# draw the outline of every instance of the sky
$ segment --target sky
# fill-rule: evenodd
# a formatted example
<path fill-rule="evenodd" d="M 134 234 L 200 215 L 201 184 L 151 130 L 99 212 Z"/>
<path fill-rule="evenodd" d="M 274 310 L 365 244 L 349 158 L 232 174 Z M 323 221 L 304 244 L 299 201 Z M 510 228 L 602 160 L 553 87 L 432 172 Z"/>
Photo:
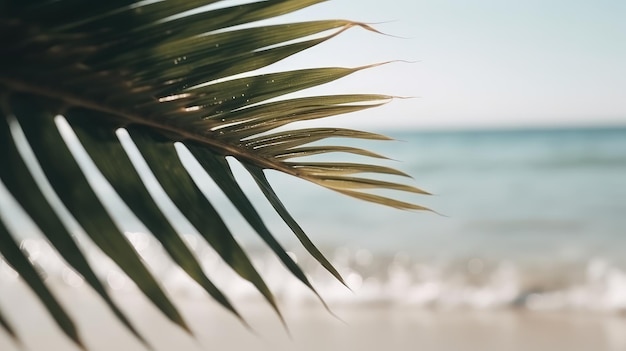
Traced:
<path fill-rule="evenodd" d="M 405 60 L 413 63 L 397 62 L 363 72 L 314 90 L 323 94 L 349 92 L 376 93 L 414 97 L 406 100 L 396 100 L 383 107 L 342 117 L 338 124 L 380 127 L 384 129 L 413 128 L 519 127 L 597 125 L 626 125 L 626 0 L 473 0 L 331 0 L 285 17 L 294 20 L 341 18 L 371 23 L 378 29 L 392 36 L 380 35 L 355 28 L 329 42 L 293 57 L 276 66 L 282 68 L 297 68 L 321 66 L 354 66 L 392 60 Z"/>

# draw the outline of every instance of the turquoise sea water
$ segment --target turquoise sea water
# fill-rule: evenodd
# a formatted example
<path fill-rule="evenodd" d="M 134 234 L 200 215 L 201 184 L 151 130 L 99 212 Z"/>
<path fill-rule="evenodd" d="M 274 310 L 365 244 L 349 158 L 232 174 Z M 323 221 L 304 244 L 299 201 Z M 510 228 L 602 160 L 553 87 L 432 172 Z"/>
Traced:
<path fill-rule="evenodd" d="M 432 192 L 436 196 L 410 198 L 443 214 L 415 213 L 383 208 L 334 195 L 303 184 L 286 184 L 280 193 L 317 242 L 331 251 L 339 249 L 340 259 L 356 277 L 357 282 L 376 281 L 369 287 L 377 298 L 407 301 L 432 305 L 483 307 L 488 306 L 521 306 L 541 308 L 626 309 L 626 133 L 626 129 L 574 129 L 396 133 L 391 135 L 402 142 L 376 143 L 375 150 L 401 161 L 389 164 L 413 175 L 415 184 Z M 404 282 L 396 287 L 394 279 Z"/>
<path fill-rule="evenodd" d="M 377 251 L 396 251 L 400 249 L 414 256 L 452 255 L 478 255 L 497 258 L 513 257 L 521 259 L 550 258 L 560 255 L 579 257 L 601 256 L 617 260 L 623 259 L 626 252 L 626 129 L 573 129 L 566 130 L 488 131 L 391 134 L 398 142 L 368 144 L 376 150 L 399 161 L 386 163 L 407 172 L 415 178 L 414 184 L 436 194 L 432 197 L 411 197 L 412 201 L 426 205 L 445 216 L 389 210 L 345 198 L 326 197 L 325 191 L 303 186 L 282 191 L 284 198 L 292 204 L 293 211 L 307 223 L 312 216 L 310 226 L 320 233 L 318 241 L 327 241 L 333 245 L 344 242 Z M 316 229 L 320 221 L 323 230 Z"/>
<path fill-rule="evenodd" d="M 382 163 L 409 173 L 416 179 L 408 182 L 431 192 L 434 196 L 397 196 L 432 208 L 439 213 L 402 211 L 358 201 L 280 174 L 269 174 L 270 180 L 287 207 L 316 244 L 334 261 L 356 293 L 349 294 L 305 255 L 294 237 L 266 203 L 251 179 L 239 171 L 237 176 L 268 224 L 287 249 L 291 250 L 329 301 L 339 303 L 382 302 L 432 307 L 497 308 L 514 306 L 535 309 L 626 310 L 626 129 L 622 128 L 386 133 L 400 141 L 354 143 L 397 160 Z M 204 188 L 238 237 L 254 257 L 262 273 L 282 292 L 281 296 L 307 300 L 312 297 L 273 260 L 259 240 L 209 180 Z M 130 239 L 143 246 L 142 254 L 174 291 L 195 291 L 165 260 L 159 247 L 142 234 L 142 228 L 122 213 L 120 217 L 127 227 Z M 219 265 L 214 256 L 190 231 L 186 237 L 211 274 L 232 290 L 241 288 L 241 296 L 247 296 L 249 288 L 215 270 Z M 31 241 L 29 245 L 41 251 L 43 246 Z M 103 276 L 110 281 L 111 276 L 103 269 Z M 103 267 L 111 264 L 102 260 Z"/>

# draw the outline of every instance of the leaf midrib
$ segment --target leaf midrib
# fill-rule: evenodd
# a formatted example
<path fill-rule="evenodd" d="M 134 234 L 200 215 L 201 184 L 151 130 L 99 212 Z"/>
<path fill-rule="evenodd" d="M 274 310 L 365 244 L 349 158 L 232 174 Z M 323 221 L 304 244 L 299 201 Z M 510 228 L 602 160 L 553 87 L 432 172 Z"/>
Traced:
<path fill-rule="evenodd" d="M 0 76 L 0 85 L 8 86 L 10 90 L 31 93 L 62 101 L 70 107 L 81 107 L 113 115 L 119 117 L 130 124 L 133 123 L 154 128 L 163 131 L 176 134 L 182 139 L 194 141 L 210 147 L 228 156 L 232 156 L 243 162 L 248 162 L 267 169 L 275 169 L 294 176 L 303 177 L 297 170 L 287 166 L 281 162 L 263 157 L 251 152 L 246 148 L 221 141 L 217 138 L 212 138 L 200 135 L 178 127 L 162 123 L 135 113 L 121 110 L 69 92 L 34 83 L 16 78 L 4 76 Z"/>

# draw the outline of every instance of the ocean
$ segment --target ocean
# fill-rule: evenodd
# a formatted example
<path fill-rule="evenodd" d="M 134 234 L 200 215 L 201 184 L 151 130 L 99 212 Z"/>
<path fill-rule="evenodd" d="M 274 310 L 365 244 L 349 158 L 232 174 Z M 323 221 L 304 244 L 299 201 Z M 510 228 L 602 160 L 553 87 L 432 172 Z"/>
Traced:
<path fill-rule="evenodd" d="M 291 183 L 281 177 L 275 182 L 277 190 L 314 240 L 331 255 L 356 288 L 356 296 L 345 296 L 345 303 L 381 302 L 422 306 L 426 308 L 522 308 L 526 309 L 615 311 L 626 309 L 626 129 L 572 129 L 390 133 L 398 142 L 375 143 L 374 150 L 399 161 L 387 163 L 415 177 L 413 184 L 435 194 L 429 197 L 422 196 L 406 198 L 429 207 L 438 213 L 400 211 L 353 200 L 302 184 Z"/>
<path fill-rule="evenodd" d="M 420 309 L 507 309 L 612 312 L 626 310 L 626 128 L 565 129 L 492 130 L 488 131 L 387 132 L 395 141 L 349 142 L 392 158 L 381 163 L 399 169 L 414 177 L 407 182 L 434 194 L 430 196 L 388 194 L 431 208 L 433 212 L 402 211 L 353 199 L 285 175 L 268 172 L 269 178 L 279 196 L 313 241 L 335 264 L 353 292 L 337 282 L 304 252 L 295 238 L 265 200 L 250 177 L 234 162 L 233 167 L 240 182 L 272 231 L 303 267 L 322 296 L 331 306 L 369 304 L 408 306 Z M 315 303 L 316 297 L 286 272 L 208 177 L 203 187 L 279 298 L 290 303 Z M 129 237 L 156 274 L 174 295 L 189 297 L 202 296 L 203 292 L 170 263 L 159 246 L 131 216 L 113 209 Z M 243 300 L 261 300 L 258 294 L 224 265 L 172 208 L 170 212 L 211 277 L 231 296 Z M 0 188 L 0 207 L 8 218 L 17 218 L 24 239 L 23 246 L 50 277 L 71 286 L 80 285 L 80 280 L 64 266 L 6 198 L 6 191 Z M 92 247 L 90 252 L 99 272 L 113 290 L 132 289 L 131 285 L 102 254 Z M 2 263 L 0 281 L 7 282 L 15 279 L 9 268 Z"/>

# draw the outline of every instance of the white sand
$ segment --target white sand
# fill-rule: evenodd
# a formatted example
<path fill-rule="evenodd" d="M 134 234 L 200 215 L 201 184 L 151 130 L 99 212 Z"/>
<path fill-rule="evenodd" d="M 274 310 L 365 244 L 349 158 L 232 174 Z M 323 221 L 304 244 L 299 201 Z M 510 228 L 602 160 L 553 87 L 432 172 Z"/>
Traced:
<path fill-rule="evenodd" d="M 237 304 L 258 335 L 251 333 L 234 317 L 208 300 L 181 300 L 177 302 L 196 335 L 195 340 L 173 326 L 146 301 L 135 294 L 116 295 L 116 300 L 129 311 L 132 320 L 154 345 L 157 351 L 174 350 L 353 350 L 366 351 L 383 350 L 482 351 L 525 350 L 613 351 L 626 350 L 626 319 L 618 315 L 594 313 L 530 312 L 509 310 L 495 311 L 432 311 L 409 307 L 371 306 L 330 306 L 346 323 L 333 317 L 319 305 L 281 304 L 292 335 L 290 339 L 271 310 L 264 304 Z M 125 350 L 145 350 L 114 319 L 112 315 L 94 295 L 82 289 L 62 288 L 59 295 L 81 327 L 81 333 L 89 349 L 94 351 Z M 62 334 L 26 289 L 11 283 L 12 287 L 0 287 L 0 301 L 3 311 L 9 316 L 24 341 L 27 350 L 78 350 Z M 0 351 L 15 351 L 20 350 L 5 333 L 0 332 Z"/>

